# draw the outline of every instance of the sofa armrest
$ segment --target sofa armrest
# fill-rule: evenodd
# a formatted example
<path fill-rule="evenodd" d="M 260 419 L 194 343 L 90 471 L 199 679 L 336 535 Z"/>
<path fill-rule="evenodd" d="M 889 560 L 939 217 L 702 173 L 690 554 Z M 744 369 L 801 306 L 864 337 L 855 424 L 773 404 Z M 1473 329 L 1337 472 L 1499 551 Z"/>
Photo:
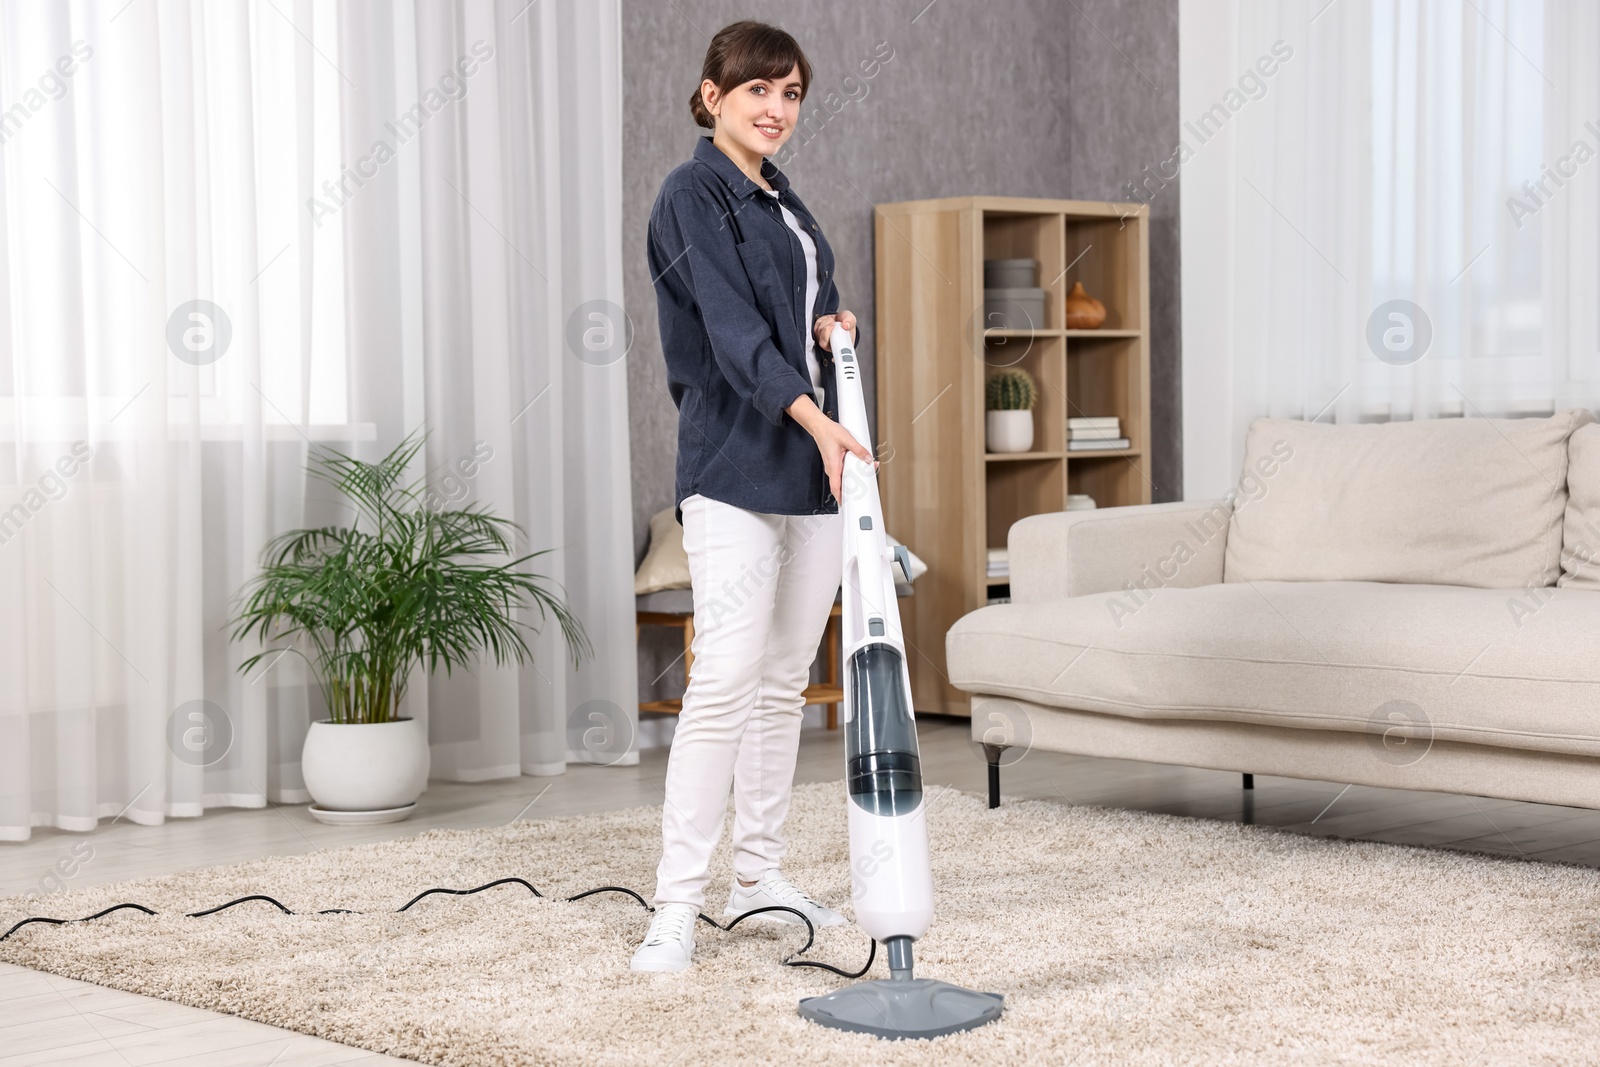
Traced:
<path fill-rule="evenodd" d="M 1020 603 L 1037 602 L 1126 589 L 1131 582 L 1136 588 L 1190 587 L 1221 583 L 1232 500 L 1226 499 L 1129 506 L 1036 515 L 1014 522 L 1008 533 L 1011 601 Z"/>

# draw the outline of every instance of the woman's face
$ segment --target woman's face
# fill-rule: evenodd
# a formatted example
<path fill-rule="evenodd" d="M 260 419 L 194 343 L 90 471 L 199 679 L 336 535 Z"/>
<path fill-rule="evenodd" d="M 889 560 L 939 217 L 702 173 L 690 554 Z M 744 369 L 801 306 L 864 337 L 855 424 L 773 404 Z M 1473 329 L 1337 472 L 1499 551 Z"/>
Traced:
<path fill-rule="evenodd" d="M 791 137 L 796 124 L 801 100 L 801 82 L 797 64 L 786 76 L 776 79 L 755 79 L 742 84 L 719 96 L 715 84 L 708 79 L 702 84 L 702 98 L 716 118 L 719 132 L 731 138 L 754 155 L 771 156 Z"/>

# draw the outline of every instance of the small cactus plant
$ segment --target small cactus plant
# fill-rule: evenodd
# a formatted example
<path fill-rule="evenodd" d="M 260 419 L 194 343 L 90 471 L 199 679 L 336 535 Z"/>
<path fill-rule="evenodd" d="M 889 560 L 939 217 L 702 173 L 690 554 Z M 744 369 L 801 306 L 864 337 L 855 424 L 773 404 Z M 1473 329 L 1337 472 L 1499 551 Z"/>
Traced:
<path fill-rule="evenodd" d="M 1035 382 L 1028 372 L 1020 368 L 1013 367 L 1000 370 L 987 378 L 987 410 L 1031 410 L 1036 400 L 1037 392 Z"/>

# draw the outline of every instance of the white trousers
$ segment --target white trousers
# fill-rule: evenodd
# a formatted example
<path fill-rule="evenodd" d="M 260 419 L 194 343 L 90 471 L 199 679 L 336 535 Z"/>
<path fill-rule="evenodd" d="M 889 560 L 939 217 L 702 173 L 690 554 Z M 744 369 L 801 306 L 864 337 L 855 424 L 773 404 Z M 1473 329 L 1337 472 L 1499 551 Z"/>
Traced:
<path fill-rule="evenodd" d="M 790 802 L 802 717 L 803 691 L 842 578 L 842 518 L 839 514 L 794 516 L 757 513 L 692 493 L 681 504 L 694 604 L 693 663 L 669 757 L 663 816 L 663 850 L 654 902 L 703 905 L 711 855 L 722 834 L 731 787 L 734 801 L 733 867 L 735 875 L 749 881 L 780 865 L 788 847 L 781 830 Z"/>

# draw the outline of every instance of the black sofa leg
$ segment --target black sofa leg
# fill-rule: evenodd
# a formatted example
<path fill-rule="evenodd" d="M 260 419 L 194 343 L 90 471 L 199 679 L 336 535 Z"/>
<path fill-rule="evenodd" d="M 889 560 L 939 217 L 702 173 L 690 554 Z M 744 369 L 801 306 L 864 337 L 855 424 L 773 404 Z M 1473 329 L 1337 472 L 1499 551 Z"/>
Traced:
<path fill-rule="evenodd" d="M 983 745 L 988 767 L 988 809 L 994 809 L 1000 807 L 1000 764 L 1001 756 L 1006 746 L 987 744 Z"/>
<path fill-rule="evenodd" d="M 1254 781 L 1252 773 L 1243 773 L 1243 789 L 1248 790 L 1254 790 Z"/>

